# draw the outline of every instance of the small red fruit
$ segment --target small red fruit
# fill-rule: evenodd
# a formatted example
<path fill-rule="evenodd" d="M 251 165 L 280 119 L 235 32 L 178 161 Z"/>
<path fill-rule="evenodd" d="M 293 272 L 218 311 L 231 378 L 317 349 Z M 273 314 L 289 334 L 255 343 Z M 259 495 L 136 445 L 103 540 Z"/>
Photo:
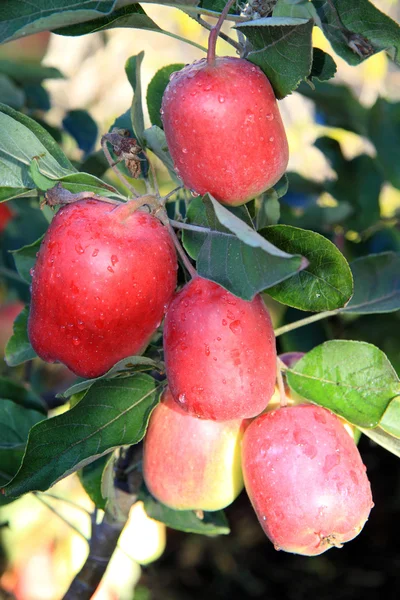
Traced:
<path fill-rule="evenodd" d="M 61 208 L 51 223 L 40 248 L 32 279 L 32 298 L 28 328 L 29 338 L 34 349 L 40 357 L 49 362 L 60 361 L 81 377 L 94 377 L 102 375 L 118 361 L 143 350 L 161 321 L 176 286 L 177 259 L 173 243 L 168 232 L 158 219 L 141 211 L 132 212 L 132 208 L 127 204 L 116 207 L 108 203 L 94 200 L 84 200 Z"/>
<path fill-rule="evenodd" d="M 198 417 L 220 421 L 254 417 L 264 410 L 273 393 L 276 374 L 276 354 L 274 333 L 269 314 L 260 296 L 256 296 L 251 302 L 240 299 L 213 282 L 196 276 L 172 300 L 166 316 L 164 330 L 164 350 L 167 376 L 172 395 L 184 410 Z"/>
<path fill-rule="evenodd" d="M 0 203 L 0 233 L 2 233 L 13 216 L 13 212 L 10 210 L 9 206 L 5 203 Z"/>
<path fill-rule="evenodd" d="M 284 173 L 288 160 L 288 146 L 285 132 L 273 90 L 267 78 L 260 68 L 243 59 L 231 57 L 221 57 L 210 62 L 204 59 L 187 66 L 173 76 L 164 93 L 161 112 L 167 142 L 177 173 L 185 185 L 198 194 L 210 193 L 218 200 L 229 205 L 239 205 L 245 203 L 274 185 Z"/>
<path fill-rule="evenodd" d="M 164 393 L 161 403 L 153 411 L 144 441 L 143 473 L 146 485 L 155 498 L 175 510 L 198 510 L 213 511 L 221 509 L 231 504 L 243 488 L 243 481 L 241 465 L 241 442 L 247 422 L 240 419 L 223 423 L 199 419 L 186 413 L 176 404 L 168 388 Z"/>
<path fill-rule="evenodd" d="M 373 505 L 370 486 L 363 463 L 356 445 L 338 417 L 322 407 L 311 405 L 299 405 L 278 409 L 262 415 L 253 421 L 246 431 L 242 442 L 242 464 L 246 490 L 263 529 L 277 549 L 308 556 L 321 554 L 333 546 L 339 547 L 359 534 L 367 519 Z"/>

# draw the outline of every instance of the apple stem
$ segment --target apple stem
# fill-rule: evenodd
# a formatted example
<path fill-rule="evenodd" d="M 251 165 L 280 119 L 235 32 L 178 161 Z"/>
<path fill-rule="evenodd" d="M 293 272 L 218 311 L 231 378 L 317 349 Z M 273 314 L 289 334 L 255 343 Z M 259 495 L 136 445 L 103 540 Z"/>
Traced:
<path fill-rule="evenodd" d="M 214 66 L 215 62 L 216 54 L 216 45 L 218 36 L 220 33 L 221 28 L 228 14 L 231 7 L 236 0 L 228 0 L 228 1 L 220 15 L 215 26 L 212 27 L 210 31 L 208 43 L 207 60 L 208 66 Z"/>
<path fill-rule="evenodd" d="M 136 199 L 129 200 L 124 203 L 120 203 L 114 210 L 118 210 L 119 217 L 122 217 L 122 220 L 125 220 L 137 210 L 143 206 L 147 205 L 153 210 L 151 211 L 156 211 L 159 207 L 159 203 L 154 195 L 149 194 L 140 197 Z"/>
<path fill-rule="evenodd" d="M 102 149 L 108 163 L 119 179 L 127 189 L 131 192 L 134 197 L 138 198 L 141 195 L 137 191 L 129 182 L 117 167 L 107 147 L 107 140 L 103 138 L 101 144 Z"/>
<path fill-rule="evenodd" d="M 160 200 L 163 206 L 164 206 L 170 197 L 171 197 L 180 191 L 183 187 L 183 185 L 181 185 L 177 187 L 164 196 L 160 198 Z M 174 222 L 172 224 L 176 222 L 174 220 Z"/>
<path fill-rule="evenodd" d="M 277 337 L 291 331 L 296 329 L 307 325 L 317 321 L 337 315 L 341 312 L 345 312 L 345 308 L 330 311 L 326 311 L 312 315 L 303 319 L 288 324 L 276 329 L 275 332 L 275 337 Z"/>
<path fill-rule="evenodd" d="M 191 263 L 180 242 L 171 224 L 167 222 L 166 226 L 170 234 L 176 249 L 183 263 L 190 275 L 192 279 L 198 276 L 196 269 Z"/>
<path fill-rule="evenodd" d="M 280 404 L 281 408 L 287 406 L 287 399 L 284 380 L 283 381 L 282 369 L 282 365 L 286 367 L 279 357 L 277 357 L 277 382 L 279 391 L 280 399 Z"/>
<path fill-rule="evenodd" d="M 242 51 L 242 47 L 240 43 L 234 40 L 223 32 L 219 32 L 219 37 L 228 43 L 236 49 L 239 53 Z M 212 30 L 212 26 L 205 20 L 198 16 L 196 20 L 201 25 L 210 32 Z"/>

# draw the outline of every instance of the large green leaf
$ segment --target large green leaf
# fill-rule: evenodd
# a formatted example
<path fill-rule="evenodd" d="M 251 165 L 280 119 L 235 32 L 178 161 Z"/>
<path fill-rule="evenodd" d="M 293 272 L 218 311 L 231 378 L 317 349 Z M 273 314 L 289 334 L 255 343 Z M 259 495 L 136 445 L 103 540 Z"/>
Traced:
<path fill-rule="evenodd" d="M 130 378 L 119 380 L 100 381 L 93 385 L 80 402 L 67 412 L 40 423 L 31 430 L 23 462 L 16 476 L 5 488 L 5 496 L 17 496 L 35 490 L 46 490 L 60 479 L 90 463 L 120 446 L 135 444 L 143 438 L 150 415 L 158 400 L 156 381 L 141 373 Z"/>
<path fill-rule="evenodd" d="M 29 341 L 27 331 L 27 325 L 29 313 L 29 309 L 27 306 L 18 316 L 14 322 L 13 329 L 13 334 L 8 343 L 5 350 L 5 359 L 7 364 L 11 367 L 16 366 L 34 358 L 37 356 Z"/>
<path fill-rule="evenodd" d="M 180 70 L 185 66 L 183 63 L 176 63 L 165 66 L 159 70 L 157 72 L 152 79 L 147 88 L 147 96 L 146 94 L 147 105 L 151 123 L 162 129 L 163 125 L 160 114 L 162 98 L 165 90 L 169 82 L 171 74 Z"/>
<path fill-rule="evenodd" d="M 190 533 L 194 533 L 206 535 L 211 535 L 230 534 L 229 526 L 223 511 L 209 512 L 204 512 L 202 518 L 197 515 L 195 511 L 184 510 L 178 511 L 172 509 L 155 500 L 143 486 L 139 495 L 139 499 L 143 501 L 145 510 L 149 517 L 164 523 L 170 528 Z"/>
<path fill-rule="evenodd" d="M 197 269 L 200 275 L 221 285 L 234 294 L 250 301 L 255 294 L 292 275 L 305 266 L 302 257 L 298 255 L 294 256 L 282 253 L 252 228 L 247 209 L 243 207 L 230 210 L 218 205 L 218 217 L 215 211 L 216 203 L 207 198 L 197 198 L 192 201 L 187 214 L 188 221 L 204 228 L 198 232 L 184 231 L 183 242 L 187 251 L 197 262 Z"/>
<path fill-rule="evenodd" d="M 18 470 L 22 460 L 26 443 L 30 429 L 44 418 L 43 414 L 34 410 L 26 408 L 10 399 L 4 399 L 4 396 L 0 401 L 0 486 L 3 487 L 12 479 Z M 0 495 L 0 505 L 5 504 L 13 499 L 5 499 L 3 495 Z"/>
<path fill-rule="evenodd" d="M 63 74 L 55 67 L 50 67 L 30 62 L 23 62 L 7 59 L 0 59 L 0 73 L 7 75 L 17 82 L 24 85 L 27 84 L 36 84 L 48 79 L 57 79 L 64 78 Z"/>
<path fill-rule="evenodd" d="M 104 471 L 110 457 L 109 455 L 105 455 L 87 465 L 77 473 L 83 487 L 90 498 L 98 509 L 104 510 L 106 506 L 106 500 L 103 496 L 101 490 L 102 479 Z"/>
<path fill-rule="evenodd" d="M 400 309 L 400 254 L 391 252 L 370 255 L 357 259 L 350 264 L 354 280 L 354 295 L 343 311 L 355 314 L 363 314 L 392 312 Z"/>
<path fill-rule="evenodd" d="M 286 225 L 274 225 L 266 228 L 260 232 L 274 244 L 293 254 L 300 254 L 309 260 L 309 265 L 303 270 L 286 280 L 268 289 L 268 294 L 281 303 L 306 311 L 319 311 L 332 310 L 344 306 L 352 296 L 353 290 L 353 280 L 350 268 L 345 258 L 333 243 L 320 234 Z"/>
<path fill-rule="evenodd" d="M 307 78 L 311 70 L 312 62 L 312 42 L 311 38 L 313 25 L 313 20 L 297 18 L 268 17 L 243 23 L 236 26 L 251 42 L 252 48 L 248 54 L 247 58 L 262 69 L 270 81 L 278 98 L 282 98 L 289 94 L 297 88 L 302 79 Z"/>
<path fill-rule="evenodd" d="M 400 382 L 395 371 L 384 353 L 376 347 L 365 342 L 332 340 L 318 346 L 308 353 L 287 372 L 287 378 L 289 385 L 294 391 L 312 402 L 326 407 L 357 426 L 370 429 L 378 425 L 392 399 L 400 394 Z"/>
<path fill-rule="evenodd" d="M 317 11 L 320 23 L 325 34 L 336 53 L 352 65 L 357 65 L 370 56 L 382 50 L 387 50 L 390 57 L 400 65 L 399 53 L 400 45 L 400 27 L 386 15 L 381 12 L 371 3 L 367 0 L 312 0 L 313 4 Z"/>
<path fill-rule="evenodd" d="M 158 370 L 163 369 L 164 365 L 163 364 L 145 356 L 136 355 L 123 359 L 115 364 L 107 373 L 99 377 L 87 380 L 83 380 L 76 383 L 60 395 L 63 397 L 68 398 L 85 390 L 92 386 L 96 382 L 105 379 L 109 379 L 117 377 L 122 378 L 132 374 L 138 370 Z"/>
<path fill-rule="evenodd" d="M 23 280 L 30 284 L 32 278 L 31 271 L 34 267 L 36 261 L 36 257 L 40 247 L 43 236 L 40 237 L 40 238 L 31 244 L 22 247 L 17 250 L 12 251 L 16 267 L 19 274 Z"/>

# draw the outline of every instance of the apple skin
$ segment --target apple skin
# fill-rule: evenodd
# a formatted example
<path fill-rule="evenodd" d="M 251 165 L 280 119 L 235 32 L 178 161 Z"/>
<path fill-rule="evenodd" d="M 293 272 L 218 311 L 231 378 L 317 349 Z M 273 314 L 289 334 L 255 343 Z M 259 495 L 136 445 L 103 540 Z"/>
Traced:
<path fill-rule="evenodd" d="M 167 144 L 177 172 L 186 187 L 203 196 L 207 191 L 224 204 L 235 206 L 243 204 L 273 186 L 284 174 L 288 161 L 288 143 L 273 89 L 261 69 L 244 59 L 229 57 L 220 57 L 211 66 L 203 59 L 185 67 L 180 71 L 174 74 L 164 93 L 161 112 Z"/>
<path fill-rule="evenodd" d="M 373 505 L 370 484 L 366 474 L 366 470 L 354 441 L 346 431 L 338 417 L 322 407 L 310 405 L 299 405 L 278 409 L 262 415 L 253 421 L 246 431 L 242 442 L 242 463 L 246 490 L 263 529 L 278 550 L 310 556 L 321 554 L 333 546 L 339 547 L 359 534 L 367 519 Z"/>
<path fill-rule="evenodd" d="M 276 375 L 276 352 L 274 332 L 268 312 L 260 296 L 256 296 L 251 302 L 240 299 L 213 282 L 197 276 L 175 295 L 166 314 L 164 329 L 164 351 L 167 379 L 173 396 L 183 409 L 197 417 L 219 421 L 254 417 L 265 409 L 273 393 Z"/>
<path fill-rule="evenodd" d="M 140 211 L 133 212 L 128 205 L 117 206 L 95 200 L 83 200 L 61 208 L 52 221 L 42 243 L 32 277 L 32 297 L 28 329 L 29 338 L 36 353 L 47 362 L 60 361 L 77 375 L 90 378 L 102 375 L 121 359 L 139 353 L 146 345 L 161 321 L 176 286 L 177 270 L 176 252 L 169 233 L 157 218 Z"/>
<path fill-rule="evenodd" d="M 221 422 L 199 419 L 186 413 L 174 400 L 168 388 L 164 393 L 161 402 L 152 413 L 144 441 L 143 474 L 146 485 L 153 496 L 159 501 L 176 510 L 195 510 L 214 511 L 219 510 L 231 504 L 243 489 L 243 481 L 241 465 L 241 442 L 245 428 L 248 422 L 242 419 L 225 422 Z"/>

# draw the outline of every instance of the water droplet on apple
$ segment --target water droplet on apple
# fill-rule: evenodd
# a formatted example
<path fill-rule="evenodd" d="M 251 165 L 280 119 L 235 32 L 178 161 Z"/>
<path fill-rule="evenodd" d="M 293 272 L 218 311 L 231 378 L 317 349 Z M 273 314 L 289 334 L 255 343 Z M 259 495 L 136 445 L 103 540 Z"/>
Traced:
<path fill-rule="evenodd" d="M 188 152 L 188 149 L 186 148 L 182 148 L 182 152 L 185 154 L 189 153 Z"/>
<path fill-rule="evenodd" d="M 29 272 L 31 277 L 33 277 L 35 272 L 35 269 L 32 267 Z"/>
<path fill-rule="evenodd" d="M 75 246 L 75 249 L 78 254 L 83 254 L 85 251 L 81 244 L 79 243 L 78 242 Z"/>
<path fill-rule="evenodd" d="M 235 334 L 237 334 L 241 332 L 242 330 L 242 326 L 240 321 L 238 320 L 234 320 L 229 326 L 230 330 Z"/>
<path fill-rule="evenodd" d="M 73 337 L 72 341 L 73 345 L 78 346 L 81 344 L 81 340 L 77 337 Z"/>
<path fill-rule="evenodd" d="M 221 95 L 219 95 L 218 100 L 220 103 L 224 103 L 225 101 L 225 97 Z"/>
<path fill-rule="evenodd" d="M 114 267 L 119 261 L 118 257 L 116 255 L 112 255 L 111 258 L 111 262 Z"/>
<path fill-rule="evenodd" d="M 186 404 L 186 398 L 184 393 L 182 394 L 180 394 L 177 399 L 178 404 L 182 406 L 183 408 Z"/>
<path fill-rule="evenodd" d="M 208 356 L 210 355 L 210 349 L 208 344 L 205 344 L 205 355 Z"/>
<path fill-rule="evenodd" d="M 110 266 L 108 266 L 107 269 L 109 272 L 114 273 L 114 269 Z"/>
<path fill-rule="evenodd" d="M 190 190 L 191 195 L 194 197 L 198 197 L 201 195 L 193 190 Z"/>
<path fill-rule="evenodd" d="M 225 326 L 227 325 L 227 323 L 226 319 L 222 319 L 222 325 Z"/>
<path fill-rule="evenodd" d="M 266 119 L 270 121 L 272 121 L 274 119 L 274 115 L 272 113 L 268 113 L 267 115 L 266 113 Z"/>
<path fill-rule="evenodd" d="M 164 111 L 161 107 L 160 111 L 160 115 L 163 115 L 164 113 Z"/>
<path fill-rule="evenodd" d="M 84 325 L 83 321 L 79 320 L 77 322 L 77 327 L 79 330 L 83 330 L 84 329 Z"/>
<path fill-rule="evenodd" d="M 272 135 L 269 139 L 270 142 L 273 142 L 274 141 L 274 137 Z"/>
<path fill-rule="evenodd" d="M 96 250 L 95 248 L 92 254 L 92 257 L 96 257 L 99 253 L 99 249 L 96 248 Z"/>

